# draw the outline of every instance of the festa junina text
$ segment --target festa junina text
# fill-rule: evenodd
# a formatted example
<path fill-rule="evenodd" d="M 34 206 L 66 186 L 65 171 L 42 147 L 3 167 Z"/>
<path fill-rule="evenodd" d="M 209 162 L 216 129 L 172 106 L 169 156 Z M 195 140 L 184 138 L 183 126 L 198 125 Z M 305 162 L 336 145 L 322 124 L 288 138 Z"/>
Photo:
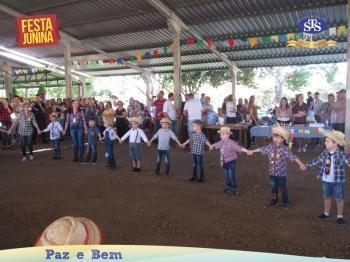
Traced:
<path fill-rule="evenodd" d="M 35 46 L 48 45 L 52 45 L 57 44 L 57 36 L 56 19 L 56 15 L 48 15 L 46 16 L 20 17 L 17 21 L 18 35 L 18 45 L 21 47 Z"/>

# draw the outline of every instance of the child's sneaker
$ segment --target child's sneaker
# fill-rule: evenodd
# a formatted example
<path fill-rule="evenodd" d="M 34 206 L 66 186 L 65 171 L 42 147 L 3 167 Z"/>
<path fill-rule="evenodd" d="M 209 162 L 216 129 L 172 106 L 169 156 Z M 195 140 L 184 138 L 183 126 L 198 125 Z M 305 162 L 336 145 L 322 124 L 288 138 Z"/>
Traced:
<path fill-rule="evenodd" d="M 323 212 L 322 214 L 317 217 L 322 220 L 328 219 L 331 217 L 329 215 L 325 215 Z"/>
<path fill-rule="evenodd" d="M 165 172 L 166 175 L 169 175 L 170 174 L 170 170 L 168 169 L 166 169 Z"/>
<path fill-rule="evenodd" d="M 192 182 L 197 180 L 197 177 L 194 176 L 190 178 L 190 179 L 188 180 Z"/>
<path fill-rule="evenodd" d="M 346 224 L 345 223 L 345 221 L 343 217 L 339 217 L 336 219 L 336 223 L 340 225 Z"/>
<path fill-rule="evenodd" d="M 137 172 L 137 168 L 135 166 L 132 170 L 132 172 Z"/>
<path fill-rule="evenodd" d="M 96 161 L 91 161 L 90 164 L 94 164 L 92 165 L 96 164 Z"/>
<path fill-rule="evenodd" d="M 269 205 L 271 206 L 275 206 L 278 205 L 278 200 L 272 199 Z"/>
<path fill-rule="evenodd" d="M 282 207 L 285 209 L 288 209 L 289 208 L 289 204 L 287 203 L 283 203 Z"/>
<path fill-rule="evenodd" d="M 22 158 L 22 162 L 24 162 L 28 160 L 26 159 L 28 158 L 24 157 Z"/>
<path fill-rule="evenodd" d="M 231 190 L 227 188 L 227 189 L 224 190 L 225 195 L 226 194 L 231 193 Z"/>
<path fill-rule="evenodd" d="M 138 173 L 141 172 L 141 168 L 136 168 L 136 172 Z"/>
<path fill-rule="evenodd" d="M 231 190 L 230 195 L 237 196 L 238 194 L 237 190 Z"/>
<path fill-rule="evenodd" d="M 158 177 L 160 174 L 160 170 L 156 169 L 155 172 L 155 173 Z"/>
<path fill-rule="evenodd" d="M 197 180 L 197 183 L 203 183 L 204 180 L 201 178 Z"/>
<path fill-rule="evenodd" d="M 34 156 L 32 155 L 30 155 L 29 159 L 30 161 L 34 160 Z"/>

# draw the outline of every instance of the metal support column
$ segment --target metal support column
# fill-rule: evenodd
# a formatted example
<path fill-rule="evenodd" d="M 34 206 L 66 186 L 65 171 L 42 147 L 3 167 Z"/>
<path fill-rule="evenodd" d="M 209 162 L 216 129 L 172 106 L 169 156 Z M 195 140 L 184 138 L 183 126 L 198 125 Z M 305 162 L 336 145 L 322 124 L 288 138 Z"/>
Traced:
<path fill-rule="evenodd" d="M 10 99 L 12 97 L 13 87 L 12 74 L 12 70 L 11 66 L 5 64 L 4 67 L 5 79 L 5 83 L 6 97 Z"/>
<path fill-rule="evenodd" d="M 232 89 L 231 94 L 232 92 L 233 100 L 233 101 L 235 105 L 237 100 L 236 97 L 236 79 L 237 71 L 233 70 L 233 68 L 228 69 L 230 70 L 231 81 Z"/>
<path fill-rule="evenodd" d="M 72 98 L 72 85 L 71 66 L 71 46 L 70 41 L 66 40 L 65 42 L 64 40 L 64 57 L 65 75 L 65 84 L 66 98 Z"/>
<path fill-rule="evenodd" d="M 345 127 L 346 143 L 345 152 L 349 154 L 350 154 L 350 44 L 348 44 L 347 47 L 347 69 L 346 88 L 346 112 Z M 347 42 L 350 43 L 350 29 L 349 31 L 350 22 L 349 17 L 350 19 L 350 0 L 348 0 L 347 13 L 348 11 L 348 21 L 347 38 Z"/>

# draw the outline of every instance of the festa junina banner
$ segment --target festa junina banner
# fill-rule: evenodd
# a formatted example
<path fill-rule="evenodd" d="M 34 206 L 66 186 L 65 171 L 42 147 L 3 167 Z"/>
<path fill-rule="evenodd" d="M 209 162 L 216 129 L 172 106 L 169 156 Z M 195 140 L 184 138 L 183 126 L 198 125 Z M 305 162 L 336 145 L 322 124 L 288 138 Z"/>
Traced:
<path fill-rule="evenodd" d="M 57 45 L 59 37 L 58 29 L 58 25 L 57 18 L 55 14 L 45 14 L 47 15 L 27 16 L 21 16 L 17 18 L 17 40 L 19 47 L 21 47 L 48 46 Z"/>
<path fill-rule="evenodd" d="M 279 262 L 344 262 L 350 260 L 339 259 L 318 258 L 254 252 L 242 251 L 236 251 L 217 249 L 194 248 L 155 246 L 134 246 L 112 245 L 82 245 L 80 246 L 63 246 L 41 247 L 25 248 L 6 250 L 0 251 L 0 261 L 9 262 L 45 262 L 52 261 L 89 262 L 102 261 L 109 262 L 113 261 L 138 262 L 212 262 Z"/>

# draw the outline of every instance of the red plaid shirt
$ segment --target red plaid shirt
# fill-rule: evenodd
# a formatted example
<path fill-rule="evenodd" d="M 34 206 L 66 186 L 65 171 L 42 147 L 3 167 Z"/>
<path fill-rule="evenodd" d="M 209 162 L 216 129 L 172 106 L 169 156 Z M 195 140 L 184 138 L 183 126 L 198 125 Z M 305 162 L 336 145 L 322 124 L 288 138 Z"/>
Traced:
<path fill-rule="evenodd" d="M 10 110 L 11 112 L 8 111 L 8 109 L 7 109 L 3 106 L 1 106 L 0 109 L 0 121 L 2 125 L 2 129 L 3 128 L 9 129 L 11 126 L 11 115 L 12 110 Z"/>

